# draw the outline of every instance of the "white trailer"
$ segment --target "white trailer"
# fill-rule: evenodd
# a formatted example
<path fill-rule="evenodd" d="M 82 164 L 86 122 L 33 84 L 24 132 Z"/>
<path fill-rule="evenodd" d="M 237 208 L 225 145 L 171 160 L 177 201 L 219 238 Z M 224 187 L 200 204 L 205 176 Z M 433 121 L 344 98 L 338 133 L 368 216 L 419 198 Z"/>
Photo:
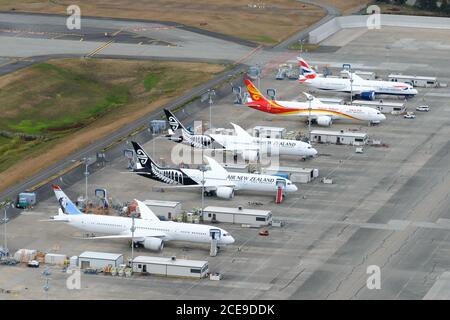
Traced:
<path fill-rule="evenodd" d="M 207 276 L 209 269 L 208 261 L 191 260 L 183 259 L 178 259 L 175 257 L 169 258 L 161 257 L 139 256 L 132 260 L 132 266 L 133 272 L 173 277 L 177 277 L 202 278 Z"/>
<path fill-rule="evenodd" d="M 45 264 L 56 265 L 64 265 L 67 259 L 67 256 L 62 254 L 47 253 L 44 258 L 44 260 Z"/>
<path fill-rule="evenodd" d="M 108 266 L 119 267 L 124 262 L 122 254 L 111 253 L 97 252 L 86 251 L 79 255 L 78 260 L 80 269 L 94 268 L 92 269 L 101 269 Z"/>
<path fill-rule="evenodd" d="M 287 167 L 276 166 L 272 167 L 261 168 L 261 172 L 264 174 L 276 175 L 277 174 L 286 174 L 291 181 L 295 183 L 306 183 L 310 182 L 319 176 L 319 172 L 318 169 L 309 168 Z"/>
<path fill-rule="evenodd" d="M 343 144 L 348 145 L 365 145 L 368 141 L 368 137 L 367 133 L 351 132 L 338 131 L 316 130 L 311 130 L 311 137 L 312 141 L 319 143 Z"/>
<path fill-rule="evenodd" d="M 162 220 L 171 220 L 182 214 L 182 205 L 180 202 L 172 201 L 150 200 L 145 200 L 144 203 L 148 207 Z"/>
<path fill-rule="evenodd" d="M 401 102 L 386 101 L 386 100 L 381 99 L 379 100 L 370 101 L 362 100 L 353 100 L 353 105 L 357 105 L 362 106 L 374 108 L 386 114 L 399 114 L 405 112 L 406 108 L 405 103 Z"/>
<path fill-rule="evenodd" d="M 375 80 L 376 78 L 376 74 L 375 72 L 365 71 L 355 70 L 354 73 L 358 76 L 366 80 Z M 343 69 L 340 73 L 340 77 L 345 79 L 349 78 L 349 77 L 348 73 L 344 70 Z"/>
<path fill-rule="evenodd" d="M 281 127 L 261 126 L 255 126 L 253 129 L 253 135 L 256 137 L 268 138 L 277 139 L 282 139 L 286 133 L 286 129 Z"/>
<path fill-rule="evenodd" d="M 207 206 L 203 211 L 203 220 L 210 222 L 221 222 L 237 224 L 242 224 L 254 226 L 266 226 L 271 224 L 272 220 L 272 212 L 269 210 L 263 210 L 247 209 L 240 207 L 235 208 L 225 207 Z"/>
<path fill-rule="evenodd" d="M 392 74 L 391 73 L 388 77 L 389 81 L 396 82 L 401 82 L 408 83 L 414 86 L 415 87 L 438 87 L 439 83 L 435 77 L 414 76 L 410 75 Z"/>

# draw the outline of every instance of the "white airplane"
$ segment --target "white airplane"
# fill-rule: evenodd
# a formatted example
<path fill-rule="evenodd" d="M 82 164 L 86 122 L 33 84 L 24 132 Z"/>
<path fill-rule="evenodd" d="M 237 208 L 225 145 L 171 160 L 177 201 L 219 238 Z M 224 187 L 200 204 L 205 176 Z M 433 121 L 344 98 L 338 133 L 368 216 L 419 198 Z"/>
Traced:
<path fill-rule="evenodd" d="M 88 239 L 124 239 L 133 240 L 135 245 L 141 245 L 145 248 L 150 250 L 161 251 L 166 241 L 177 241 L 201 243 L 211 243 L 212 236 L 217 240 L 218 245 L 225 245 L 234 243 L 234 239 L 228 232 L 223 229 L 206 225 L 173 222 L 171 221 L 160 221 L 158 217 L 141 201 L 135 200 L 138 205 L 141 217 L 140 219 L 135 219 L 135 225 L 134 237 L 131 231 L 133 218 L 87 214 L 83 214 L 64 193 L 59 186 L 54 185 L 53 189 L 60 205 L 59 214 L 44 221 L 64 222 L 76 228 L 94 233 L 110 234 L 105 236 L 99 236 L 87 238 Z"/>
<path fill-rule="evenodd" d="M 374 80 L 367 80 L 363 79 L 354 73 L 347 72 L 349 76 L 349 79 L 324 77 L 318 74 L 308 65 L 304 59 L 298 57 L 299 65 L 302 71 L 302 75 L 299 76 L 299 82 L 318 89 L 339 92 L 353 93 L 355 95 L 359 95 L 362 99 L 369 100 L 374 100 L 376 95 L 394 95 L 408 97 L 414 96 L 419 92 L 411 85 L 406 83 L 398 82 Z"/>
<path fill-rule="evenodd" d="M 330 126 L 334 120 L 341 119 L 366 121 L 374 123 L 378 123 L 387 119 L 380 111 L 373 108 L 360 106 L 332 104 L 325 104 L 311 95 L 304 93 L 309 98 L 311 105 L 309 109 L 309 102 L 269 100 L 263 96 L 250 80 L 246 79 L 244 81 L 249 93 L 249 97 L 246 105 L 251 108 L 268 113 L 284 116 L 295 116 L 308 119 L 309 117 L 320 126 Z"/>
<path fill-rule="evenodd" d="M 273 154 L 286 155 L 292 155 L 299 156 L 303 158 L 312 157 L 317 154 L 317 150 L 313 148 L 310 144 L 299 140 L 278 139 L 255 137 L 252 136 L 241 127 L 231 122 L 237 135 L 211 134 L 193 134 L 187 130 L 171 111 L 164 109 L 168 121 L 172 131 L 171 140 L 176 142 L 183 143 L 199 148 L 211 147 L 215 141 L 222 149 L 231 151 L 241 154 L 244 160 L 255 161 L 259 159 L 261 152 L 265 152 Z M 174 138 L 174 133 L 181 128 L 181 136 Z"/>
<path fill-rule="evenodd" d="M 207 195 L 215 195 L 220 198 L 229 199 L 233 198 L 235 191 L 245 190 L 249 191 L 268 192 L 277 192 L 280 186 L 282 189 L 283 193 L 294 192 L 298 190 L 296 186 L 289 180 L 285 178 L 277 176 L 257 174 L 229 172 L 213 159 L 205 156 L 211 169 L 204 172 L 198 169 L 176 168 L 163 168 L 157 165 L 137 142 L 131 141 L 136 153 L 137 160 L 135 172 L 139 175 L 168 184 L 175 185 L 174 188 L 203 188 Z M 204 174 L 204 181 L 202 178 Z"/>

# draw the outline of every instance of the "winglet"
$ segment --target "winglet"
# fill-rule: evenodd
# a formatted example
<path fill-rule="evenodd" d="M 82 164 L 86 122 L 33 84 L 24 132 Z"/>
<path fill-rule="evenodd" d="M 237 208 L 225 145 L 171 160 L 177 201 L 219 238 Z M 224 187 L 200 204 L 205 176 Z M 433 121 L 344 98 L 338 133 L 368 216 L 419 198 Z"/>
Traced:
<path fill-rule="evenodd" d="M 250 134 L 241 127 L 238 125 L 231 122 L 230 122 L 231 124 L 234 128 L 236 135 L 237 135 L 244 138 L 248 139 L 249 138 L 253 138 Z"/>
<path fill-rule="evenodd" d="M 140 216 L 141 214 L 141 219 L 152 221 L 160 221 L 160 220 L 148 206 L 143 203 L 143 202 L 136 199 L 135 200 L 136 204 L 137 203 L 139 210 Z"/>
<path fill-rule="evenodd" d="M 211 171 L 214 171 L 217 176 L 223 179 L 224 179 L 227 177 L 228 173 L 228 171 L 214 159 L 207 156 L 205 156 L 205 158 L 208 162 L 209 165 L 211 169 Z"/>

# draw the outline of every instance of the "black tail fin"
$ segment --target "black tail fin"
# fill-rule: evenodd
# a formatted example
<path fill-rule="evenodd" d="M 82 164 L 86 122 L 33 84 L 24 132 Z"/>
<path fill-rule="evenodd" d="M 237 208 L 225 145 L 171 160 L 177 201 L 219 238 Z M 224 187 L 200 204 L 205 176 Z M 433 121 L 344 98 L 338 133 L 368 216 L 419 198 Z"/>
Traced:
<path fill-rule="evenodd" d="M 144 150 L 137 142 L 131 141 L 131 142 L 136 153 L 136 156 L 141 168 L 138 168 L 138 172 L 141 169 L 148 169 L 145 171 L 149 171 L 151 173 L 153 173 L 152 165 L 158 168 L 160 168 L 159 167 Z"/>
<path fill-rule="evenodd" d="M 166 109 L 164 109 L 165 114 L 171 128 L 174 132 L 178 129 L 180 128 L 187 131 L 183 125 L 170 110 Z"/>

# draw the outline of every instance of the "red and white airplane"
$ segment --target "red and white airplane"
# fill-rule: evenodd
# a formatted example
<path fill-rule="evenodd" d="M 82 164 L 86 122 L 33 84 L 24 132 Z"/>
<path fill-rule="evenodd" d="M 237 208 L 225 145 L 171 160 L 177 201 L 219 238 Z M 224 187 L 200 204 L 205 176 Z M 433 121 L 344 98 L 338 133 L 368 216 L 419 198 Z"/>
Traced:
<path fill-rule="evenodd" d="M 250 80 L 246 79 L 244 81 L 250 96 L 245 104 L 251 108 L 268 113 L 285 116 L 293 116 L 302 117 L 308 119 L 309 117 L 320 126 L 330 126 L 333 120 L 341 119 L 367 121 L 374 123 L 378 123 L 387 119 L 380 111 L 373 108 L 360 106 L 331 104 L 325 104 L 311 95 L 304 93 L 307 97 L 309 102 L 269 100 L 263 96 Z"/>
<path fill-rule="evenodd" d="M 299 76 L 299 82 L 318 89 L 330 91 L 352 93 L 355 95 L 359 95 L 362 99 L 369 100 L 374 100 L 376 95 L 394 95 L 408 97 L 414 96 L 419 92 L 411 85 L 406 83 L 398 82 L 374 80 L 366 80 L 353 73 L 348 72 L 349 79 L 324 77 L 322 75 L 318 74 L 308 65 L 304 59 L 298 57 L 299 65 L 303 74 Z"/>

